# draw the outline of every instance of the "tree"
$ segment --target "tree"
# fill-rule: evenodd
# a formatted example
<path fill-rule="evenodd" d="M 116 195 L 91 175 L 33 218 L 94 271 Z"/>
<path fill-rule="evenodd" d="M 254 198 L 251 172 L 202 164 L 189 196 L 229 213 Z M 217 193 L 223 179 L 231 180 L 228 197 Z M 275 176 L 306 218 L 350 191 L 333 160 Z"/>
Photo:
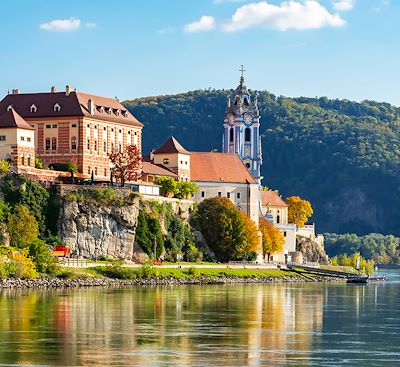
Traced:
<path fill-rule="evenodd" d="M 268 263 L 271 255 L 282 252 L 284 247 L 285 241 L 283 236 L 281 232 L 276 228 L 270 222 L 263 218 L 260 218 L 259 225 L 259 229 L 262 235 L 262 241 L 263 257 L 267 256 Z"/>
<path fill-rule="evenodd" d="M 38 169 L 44 169 L 44 165 L 42 161 L 43 160 L 38 159 L 40 158 L 35 158 L 35 168 Z"/>
<path fill-rule="evenodd" d="M 37 239 L 39 233 L 38 224 L 34 216 L 30 213 L 28 208 L 23 205 L 17 205 L 14 209 L 13 213 L 9 215 L 8 220 L 7 226 L 10 237 L 10 245 L 17 247 L 25 247 Z"/>
<path fill-rule="evenodd" d="M 289 223 L 295 223 L 299 228 L 304 227 L 308 220 L 313 214 L 313 210 L 310 201 L 304 200 L 297 196 L 292 196 L 287 199 L 286 202 L 288 205 L 288 219 Z"/>
<path fill-rule="evenodd" d="M 217 197 L 208 199 L 200 203 L 195 218 L 195 222 L 205 239 L 208 245 L 214 252 L 218 260 L 225 262 L 231 260 L 243 260 L 247 255 L 259 252 L 259 238 L 257 229 L 254 223 L 243 213 L 239 211 L 229 199 Z"/>
<path fill-rule="evenodd" d="M 4 176 L 8 174 L 9 173 L 11 169 L 11 165 L 8 161 L 4 160 L 0 160 L 0 176 Z"/>
<path fill-rule="evenodd" d="M 109 155 L 110 160 L 113 166 L 113 175 L 117 181 L 121 182 L 122 186 L 127 181 L 137 181 L 141 176 L 142 164 L 142 160 L 141 153 L 139 149 L 135 144 L 125 146 L 123 150 L 114 149 Z"/>
<path fill-rule="evenodd" d="M 177 192 L 175 195 L 176 198 L 181 199 L 186 199 L 192 197 L 197 193 L 199 189 L 197 185 L 195 183 L 191 182 L 177 182 Z"/>
<path fill-rule="evenodd" d="M 178 182 L 172 178 L 166 177 L 158 177 L 154 180 L 154 184 L 159 185 L 160 187 L 160 191 L 161 195 L 166 196 L 174 196 L 178 192 L 177 185 Z"/>

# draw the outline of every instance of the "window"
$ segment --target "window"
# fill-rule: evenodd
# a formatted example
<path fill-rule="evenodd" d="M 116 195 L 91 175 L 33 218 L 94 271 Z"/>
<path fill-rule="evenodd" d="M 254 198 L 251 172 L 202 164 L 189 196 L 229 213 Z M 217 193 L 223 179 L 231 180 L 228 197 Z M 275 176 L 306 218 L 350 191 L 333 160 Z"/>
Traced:
<path fill-rule="evenodd" d="M 76 128 L 77 126 L 76 122 L 75 124 L 74 122 L 71 126 L 72 128 Z"/>
<path fill-rule="evenodd" d="M 249 127 L 248 126 L 245 130 L 245 140 L 246 142 L 250 142 L 251 140 L 251 131 Z"/>
<path fill-rule="evenodd" d="M 168 158 L 164 158 L 163 160 L 163 164 L 169 164 L 169 159 Z"/>
<path fill-rule="evenodd" d="M 236 198 L 239 199 L 240 199 L 241 196 L 239 191 L 236 195 Z"/>
<path fill-rule="evenodd" d="M 128 135 L 132 134 L 131 133 L 131 131 L 128 131 Z"/>
<path fill-rule="evenodd" d="M 122 150 L 122 146 L 120 142 L 119 144 L 119 151 L 121 154 Z"/>
<path fill-rule="evenodd" d="M 77 150 L 77 139 L 76 137 L 72 137 L 71 140 L 71 149 L 75 150 L 76 148 Z"/>
<path fill-rule="evenodd" d="M 30 166 L 31 166 L 31 159 L 29 156 L 27 159 L 27 165 Z"/>
<path fill-rule="evenodd" d="M 52 125 L 48 124 L 47 123 L 46 128 L 51 128 L 51 126 Z"/>
<path fill-rule="evenodd" d="M 106 127 L 103 127 L 103 130 L 106 131 Z"/>
<path fill-rule="evenodd" d="M 30 108 L 30 112 L 32 113 L 36 113 L 37 112 L 37 108 L 33 103 Z"/>
<path fill-rule="evenodd" d="M 220 192 L 218 192 L 218 197 L 221 197 L 222 195 L 222 193 Z"/>
<path fill-rule="evenodd" d="M 230 196 L 230 192 L 227 193 L 227 197 L 229 200 Z"/>
<path fill-rule="evenodd" d="M 95 125 L 94 128 L 97 129 L 97 125 Z"/>
<path fill-rule="evenodd" d="M 57 148 L 57 139 L 53 137 L 51 141 L 51 148 L 52 150 L 56 150 Z"/>
<path fill-rule="evenodd" d="M 87 128 L 90 128 L 90 124 L 87 124 Z"/>
<path fill-rule="evenodd" d="M 103 144 L 103 150 L 106 154 L 107 150 L 107 143 L 104 139 Z"/>
<path fill-rule="evenodd" d="M 87 139 L 87 150 L 90 150 L 90 139 Z"/>
<path fill-rule="evenodd" d="M 31 142 L 31 138 L 29 137 L 27 137 L 27 142 Z"/>
<path fill-rule="evenodd" d="M 205 193 L 203 190 L 201 193 L 201 197 L 204 198 L 205 197 Z"/>
<path fill-rule="evenodd" d="M 284 237 L 286 237 L 287 236 L 287 232 L 285 230 L 283 233 Z"/>
<path fill-rule="evenodd" d="M 91 170 L 89 165 L 88 167 L 88 172 L 89 176 L 91 174 Z"/>
<path fill-rule="evenodd" d="M 46 138 L 45 143 L 45 148 L 47 151 L 50 150 L 51 142 L 50 138 Z"/>
<path fill-rule="evenodd" d="M 248 169 L 250 169 L 250 165 L 251 167 L 250 163 L 246 162 L 248 163 L 245 164 Z"/>
<path fill-rule="evenodd" d="M 137 134 L 136 130 L 134 133 L 135 137 Z"/>
<path fill-rule="evenodd" d="M 25 141 L 25 137 L 23 136 L 21 136 L 20 139 L 21 141 Z"/>
<path fill-rule="evenodd" d="M 94 174 L 97 175 L 97 167 L 95 167 Z"/>
<path fill-rule="evenodd" d="M 53 108 L 54 112 L 58 112 L 61 111 L 61 106 L 57 103 L 56 103 Z"/>
<path fill-rule="evenodd" d="M 104 171 L 104 175 L 106 178 L 107 174 L 107 169 L 105 167 Z"/>
<path fill-rule="evenodd" d="M 23 155 L 21 158 L 21 165 L 25 165 L 25 158 Z"/>
<path fill-rule="evenodd" d="M 52 127 L 53 128 L 57 128 L 57 124 L 53 124 Z"/>
<path fill-rule="evenodd" d="M 232 128 L 230 128 L 229 137 L 229 142 L 231 142 L 231 144 L 234 140 L 234 129 Z"/>
<path fill-rule="evenodd" d="M 6 136 L 2 135 L 0 137 L 0 141 L 6 141 Z"/>
<path fill-rule="evenodd" d="M 120 128 L 119 133 L 122 133 L 122 130 Z"/>
<path fill-rule="evenodd" d="M 278 213 L 277 217 L 276 221 L 277 219 L 277 224 L 281 223 L 280 222 L 280 216 Z"/>
<path fill-rule="evenodd" d="M 111 128 L 111 132 L 114 132 L 114 128 Z"/>
<path fill-rule="evenodd" d="M 180 163 L 183 165 L 184 163 L 181 159 Z"/>
<path fill-rule="evenodd" d="M 95 139 L 94 144 L 94 150 L 97 151 L 97 142 Z"/>
<path fill-rule="evenodd" d="M 114 149 L 114 144 L 112 141 L 111 146 L 111 151 L 115 150 Z"/>

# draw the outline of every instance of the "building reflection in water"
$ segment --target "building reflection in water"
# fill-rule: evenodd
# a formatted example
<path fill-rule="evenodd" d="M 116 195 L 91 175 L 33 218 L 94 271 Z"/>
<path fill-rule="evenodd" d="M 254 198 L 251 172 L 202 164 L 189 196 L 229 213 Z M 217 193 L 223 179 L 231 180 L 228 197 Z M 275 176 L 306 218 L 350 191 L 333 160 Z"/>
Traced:
<path fill-rule="evenodd" d="M 4 292 L 0 294 L 0 311 L 3 316 L 0 322 L 0 357 L 2 362 L 9 363 L 100 366 L 115 365 L 144 366 L 148 365 L 203 366 L 212 361 L 213 365 L 250 366 L 285 365 L 287 359 L 300 361 L 297 365 L 306 366 L 314 342 L 322 330 L 324 304 L 327 296 L 325 287 L 320 285 L 248 285 L 220 286 L 191 286 L 152 288 L 95 289 L 33 292 Z"/>

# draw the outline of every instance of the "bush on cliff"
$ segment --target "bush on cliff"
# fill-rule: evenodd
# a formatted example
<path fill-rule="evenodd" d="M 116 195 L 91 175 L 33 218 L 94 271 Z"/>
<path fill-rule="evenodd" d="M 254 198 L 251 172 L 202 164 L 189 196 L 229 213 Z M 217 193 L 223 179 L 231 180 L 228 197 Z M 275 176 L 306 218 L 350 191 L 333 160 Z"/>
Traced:
<path fill-rule="evenodd" d="M 5 278 L 33 279 L 37 279 L 39 275 L 36 269 L 35 265 L 33 261 L 29 256 L 27 249 L 15 250 L 17 249 L 1 247 L 0 250 L 0 278 L 4 279 Z"/>
<path fill-rule="evenodd" d="M 13 246 L 23 248 L 21 247 L 26 247 L 37 238 L 39 233 L 38 224 L 34 216 L 30 212 L 28 208 L 24 205 L 16 205 L 12 213 L 8 217 L 7 226 L 8 232 L 10 236 L 10 244 Z"/>

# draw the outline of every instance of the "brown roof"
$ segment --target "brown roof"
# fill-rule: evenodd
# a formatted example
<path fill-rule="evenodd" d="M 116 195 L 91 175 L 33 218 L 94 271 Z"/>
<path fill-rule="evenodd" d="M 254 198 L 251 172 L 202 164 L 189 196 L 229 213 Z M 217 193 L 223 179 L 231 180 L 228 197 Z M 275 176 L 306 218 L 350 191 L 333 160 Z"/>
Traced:
<path fill-rule="evenodd" d="M 143 160 L 142 165 L 142 173 L 147 174 L 159 176 L 171 177 L 176 178 L 177 176 L 176 174 L 160 165 L 157 165 Z"/>
<path fill-rule="evenodd" d="M 142 125 L 120 102 L 115 99 L 96 96 L 83 93 L 72 92 L 68 95 L 64 92 L 57 92 L 53 93 L 40 93 L 18 94 L 8 94 L 0 103 L 0 114 L 6 111 L 10 104 L 24 119 L 43 117 L 83 116 L 106 121 L 114 122 L 141 127 Z M 93 116 L 91 115 L 87 105 L 90 98 L 93 102 L 95 107 Z M 61 107 L 60 111 L 54 111 L 54 105 L 57 103 Z M 31 111 L 31 105 L 36 105 L 37 111 L 35 112 Z M 109 109 L 110 115 L 106 110 Z M 101 107 L 105 108 L 103 112 Z M 117 111 L 120 111 L 118 116 Z"/>
<path fill-rule="evenodd" d="M 162 154 L 177 153 L 190 154 L 173 136 L 169 138 L 168 138 L 166 142 L 158 149 L 153 153 L 155 154 Z"/>
<path fill-rule="evenodd" d="M 245 183 L 256 184 L 256 182 L 247 169 L 238 155 L 234 154 L 209 152 L 191 152 L 190 162 L 191 174 L 191 181 L 196 182 L 216 182 L 239 183 Z"/>
<path fill-rule="evenodd" d="M 29 130 L 34 130 L 34 128 L 30 125 L 12 108 L 10 108 L 7 112 L 0 116 L 0 128 L 17 128 Z"/>
<path fill-rule="evenodd" d="M 262 206 L 273 206 L 286 207 L 288 206 L 285 202 L 275 191 L 269 191 L 261 191 L 261 198 Z"/>

